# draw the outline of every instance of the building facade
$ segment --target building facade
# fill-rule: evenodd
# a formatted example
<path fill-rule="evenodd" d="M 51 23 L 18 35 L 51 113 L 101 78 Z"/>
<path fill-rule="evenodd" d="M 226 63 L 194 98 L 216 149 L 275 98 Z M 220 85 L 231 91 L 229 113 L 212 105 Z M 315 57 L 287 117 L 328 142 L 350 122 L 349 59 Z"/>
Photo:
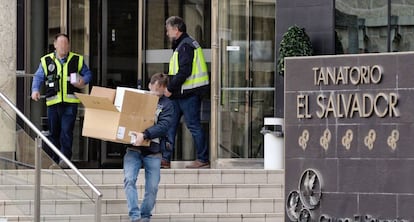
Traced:
<path fill-rule="evenodd" d="M 283 117 L 284 100 L 283 91 L 283 78 L 276 70 L 279 44 L 288 28 L 293 25 L 303 26 L 311 39 L 315 55 L 352 53 L 408 51 L 412 48 L 414 28 L 414 1 L 368 0 L 224 0 L 183 0 L 177 1 L 147 0 L 132 1 L 122 0 L 43 0 L 37 1 L 17 0 L 17 47 L 16 66 L 18 71 L 16 100 L 19 107 L 41 129 L 45 115 L 45 103 L 30 101 L 31 76 L 39 65 L 39 58 L 53 49 L 53 36 L 61 31 L 70 35 L 72 51 L 82 54 L 95 76 L 91 84 L 113 88 L 120 86 L 146 88 L 150 75 L 156 72 L 167 72 L 169 59 L 172 53 L 165 31 L 165 21 L 169 16 L 176 15 L 183 17 L 187 24 L 188 33 L 198 40 L 203 48 L 211 76 L 211 91 L 202 101 L 202 119 L 204 128 L 209 137 L 210 157 L 214 167 L 260 167 L 263 160 L 264 146 L 261 132 L 264 117 Z M 83 115 L 81 107 L 76 125 L 73 161 L 85 162 L 87 167 L 119 167 L 124 150 L 122 145 L 81 136 Z M 195 154 L 190 134 L 183 124 L 179 131 L 174 159 L 178 161 L 192 160 Z"/>

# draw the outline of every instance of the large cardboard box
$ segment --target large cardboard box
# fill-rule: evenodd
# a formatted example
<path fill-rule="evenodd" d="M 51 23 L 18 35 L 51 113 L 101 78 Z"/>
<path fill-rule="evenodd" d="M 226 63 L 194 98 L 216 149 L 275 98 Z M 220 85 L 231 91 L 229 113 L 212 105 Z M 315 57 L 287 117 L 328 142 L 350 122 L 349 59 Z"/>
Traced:
<path fill-rule="evenodd" d="M 151 94 L 147 91 L 139 90 L 130 90 L 123 88 L 118 90 L 103 87 L 93 86 L 90 95 L 78 93 L 76 95 L 85 107 L 85 113 L 82 134 L 84 136 L 110 141 L 127 144 L 131 144 L 134 138 L 130 133 L 131 131 L 142 132 L 146 129 L 154 124 L 155 119 L 155 114 L 159 97 Z M 114 104 L 116 95 L 121 90 L 123 94 L 122 103 L 122 107 L 119 111 Z"/>

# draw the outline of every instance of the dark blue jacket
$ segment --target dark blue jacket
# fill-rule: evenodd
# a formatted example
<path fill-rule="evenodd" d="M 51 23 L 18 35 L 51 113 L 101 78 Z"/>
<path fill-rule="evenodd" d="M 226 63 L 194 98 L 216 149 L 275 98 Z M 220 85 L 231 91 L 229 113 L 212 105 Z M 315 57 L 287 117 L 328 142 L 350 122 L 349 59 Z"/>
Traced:
<path fill-rule="evenodd" d="M 139 146 L 141 147 L 129 147 L 135 149 L 139 149 L 142 154 L 145 155 L 159 153 L 161 152 L 161 146 L 165 144 L 168 130 L 171 126 L 174 114 L 174 107 L 170 99 L 164 96 L 159 99 L 158 103 L 155 115 L 156 115 L 155 124 L 147 129 L 143 132 L 145 139 L 151 140 L 159 137 L 160 144 L 152 141 L 151 142 L 149 147 Z"/>

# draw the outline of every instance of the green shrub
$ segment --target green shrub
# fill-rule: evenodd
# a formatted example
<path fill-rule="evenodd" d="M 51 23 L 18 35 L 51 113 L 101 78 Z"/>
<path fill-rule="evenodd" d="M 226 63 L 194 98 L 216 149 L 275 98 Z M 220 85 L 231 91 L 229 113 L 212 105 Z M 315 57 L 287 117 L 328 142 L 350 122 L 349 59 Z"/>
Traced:
<path fill-rule="evenodd" d="M 284 65 L 284 58 L 292 56 L 311 56 L 313 52 L 312 45 L 309 37 L 306 33 L 304 28 L 301 28 L 295 25 L 290 27 L 289 27 L 288 31 L 284 34 L 280 44 L 278 62 L 277 67 L 279 74 L 284 75 L 285 68 Z"/>

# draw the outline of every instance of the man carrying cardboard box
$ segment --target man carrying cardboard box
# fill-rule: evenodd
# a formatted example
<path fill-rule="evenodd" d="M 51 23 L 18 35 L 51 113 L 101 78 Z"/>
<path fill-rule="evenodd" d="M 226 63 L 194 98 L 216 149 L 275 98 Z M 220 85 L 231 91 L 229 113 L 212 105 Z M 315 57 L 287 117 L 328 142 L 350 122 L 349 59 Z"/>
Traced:
<path fill-rule="evenodd" d="M 149 86 L 150 91 L 160 97 L 156 111 L 155 124 L 142 132 L 132 132 L 134 139 L 132 146 L 128 146 L 127 151 L 124 157 L 123 165 L 124 173 L 124 188 L 126 196 L 129 215 L 131 222 L 150 222 L 151 212 L 155 205 L 158 189 L 158 185 L 160 181 L 160 168 L 162 155 L 161 148 L 165 143 L 168 130 L 171 124 L 174 113 L 174 108 L 172 102 L 166 97 L 163 94 L 168 83 L 168 76 L 161 73 L 157 73 L 152 76 Z M 145 170 L 145 192 L 141 207 L 138 207 L 138 195 L 136 185 L 137 178 L 142 165 Z M 149 147 L 143 145 L 147 139 L 151 141 Z"/>

